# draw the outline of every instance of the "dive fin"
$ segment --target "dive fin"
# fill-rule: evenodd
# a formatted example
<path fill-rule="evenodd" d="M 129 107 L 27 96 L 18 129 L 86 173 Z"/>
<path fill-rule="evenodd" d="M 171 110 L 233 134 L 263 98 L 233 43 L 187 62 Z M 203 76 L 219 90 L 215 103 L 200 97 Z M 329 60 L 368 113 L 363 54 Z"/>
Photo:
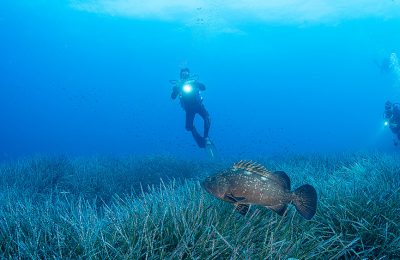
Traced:
<path fill-rule="evenodd" d="M 288 206 L 286 205 L 288 204 L 280 204 L 272 206 L 267 206 L 265 207 L 277 213 L 278 215 L 283 216 L 286 211 Z"/>
<path fill-rule="evenodd" d="M 216 156 L 216 148 L 212 141 L 208 138 L 207 138 L 206 142 L 205 147 L 208 153 L 210 159 L 214 159 Z"/>
<path fill-rule="evenodd" d="M 295 206 L 297 210 L 305 219 L 309 220 L 315 215 L 317 207 L 317 195 L 316 191 L 313 186 L 307 184 L 300 187 L 294 191 L 293 203 Z"/>
<path fill-rule="evenodd" d="M 249 210 L 249 205 L 247 204 L 235 204 L 235 210 L 239 212 L 242 215 L 246 215 Z"/>

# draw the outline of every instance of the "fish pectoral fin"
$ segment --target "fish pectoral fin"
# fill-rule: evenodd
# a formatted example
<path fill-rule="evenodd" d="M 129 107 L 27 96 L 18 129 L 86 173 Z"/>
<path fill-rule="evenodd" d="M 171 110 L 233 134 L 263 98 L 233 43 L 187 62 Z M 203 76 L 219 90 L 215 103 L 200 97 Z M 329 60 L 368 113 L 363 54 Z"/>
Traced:
<path fill-rule="evenodd" d="M 288 204 L 277 204 L 279 205 L 267 206 L 265 207 L 275 212 L 281 216 L 283 216 L 286 211 L 288 206 L 286 205 Z"/>
<path fill-rule="evenodd" d="M 245 199 L 245 197 L 237 197 L 230 193 L 231 194 L 225 194 L 225 198 L 231 201 L 237 203 L 235 202 L 239 202 Z"/>
<path fill-rule="evenodd" d="M 241 204 L 237 203 L 239 204 L 235 204 L 235 210 L 239 212 L 240 214 L 245 215 L 246 215 L 249 210 L 249 205 L 247 204 Z"/>

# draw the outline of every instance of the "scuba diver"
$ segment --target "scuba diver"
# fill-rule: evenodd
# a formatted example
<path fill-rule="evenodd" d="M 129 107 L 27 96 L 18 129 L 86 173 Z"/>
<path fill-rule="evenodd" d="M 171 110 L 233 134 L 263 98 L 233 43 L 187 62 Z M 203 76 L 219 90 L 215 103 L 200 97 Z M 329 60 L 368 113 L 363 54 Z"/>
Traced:
<path fill-rule="evenodd" d="M 202 101 L 203 99 L 200 94 L 200 91 L 205 91 L 205 85 L 198 81 L 198 77 L 190 74 L 190 70 L 187 68 L 182 68 L 180 72 L 180 80 L 171 80 L 170 82 L 173 86 L 171 96 L 172 100 L 179 96 L 181 105 L 186 113 L 186 130 L 191 132 L 193 137 L 200 148 L 206 148 L 209 152 L 211 157 L 214 157 L 213 145 L 208 135 L 210 126 L 210 119 L 209 114 L 206 109 Z M 200 135 L 194 125 L 194 119 L 196 114 L 199 114 L 202 118 L 204 122 L 204 127 L 203 136 Z"/>
<path fill-rule="evenodd" d="M 397 137 L 397 141 L 395 137 L 393 140 L 395 146 L 397 146 L 400 140 L 400 104 L 398 103 L 393 103 L 389 101 L 388 100 L 385 104 L 384 119 L 385 117 L 385 126 L 388 126 L 391 130 L 393 134 Z"/>

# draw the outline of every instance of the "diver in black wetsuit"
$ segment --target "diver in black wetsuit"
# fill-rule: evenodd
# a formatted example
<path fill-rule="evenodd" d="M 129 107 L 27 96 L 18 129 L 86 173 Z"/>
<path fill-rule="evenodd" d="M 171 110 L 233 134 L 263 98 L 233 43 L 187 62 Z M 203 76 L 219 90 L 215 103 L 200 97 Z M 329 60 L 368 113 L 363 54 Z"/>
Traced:
<path fill-rule="evenodd" d="M 397 141 L 395 137 L 394 140 L 394 145 L 397 146 L 400 140 L 400 104 L 398 103 L 393 103 L 389 101 L 388 100 L 385 104 L 384 119 L 385 117 L 385 125 L 389 126 L 389 127 L 394 135 L 396 135 L 397 139 Z"/>
<path fill-rule="evenodd" d="M 205 148 L 206 146 L 212 144 L 208 136 L 210 125 L 210 119 L 209 114 L 205 108 L 201 98 L 200 91 L 205 91 L 205 85 L 197 81 L 197 79 L 191 78 L 189 68 L 183 68 L 180 72 L 180 81 L 170 81 L 174 84 L 171 95 L 171 98 L 174 99 L 179 95 L 181 104 L 186 113 L 186 130 L 191 132 L 193 137 L 200 148 Z M 203 118 L 204 122 L 204 129 L 203 136 L 200 135 L 194 125 L 194 119 L 196 114 L 199 114 Z"/>

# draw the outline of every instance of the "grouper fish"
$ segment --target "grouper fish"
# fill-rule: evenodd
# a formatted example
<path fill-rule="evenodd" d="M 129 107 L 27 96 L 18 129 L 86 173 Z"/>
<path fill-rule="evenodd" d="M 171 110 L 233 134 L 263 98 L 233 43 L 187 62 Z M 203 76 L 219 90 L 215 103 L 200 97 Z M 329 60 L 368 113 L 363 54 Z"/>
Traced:
<path fill-rule="evenodd" d="M 303 218 L 309 220 L 315 215 L 317 206 L 317 193 L 313 186 L 306 184 L 298 188 L 292 192 L 291 187 L 290 180 L 286 173 L 282 171 L 271 172 L 261 165 L 251 161 L 239 161 L 231 167 L 206 178 L 201 184 L 204 189 L 212 195 L 222 200 L 233 204 L 238 212 L 244 215 L 248 212 L 250 205 L 256 205 L 263 206 L 273 211 L 282 216 L 287 210 L 288 204 L 292 203 Z"/>

